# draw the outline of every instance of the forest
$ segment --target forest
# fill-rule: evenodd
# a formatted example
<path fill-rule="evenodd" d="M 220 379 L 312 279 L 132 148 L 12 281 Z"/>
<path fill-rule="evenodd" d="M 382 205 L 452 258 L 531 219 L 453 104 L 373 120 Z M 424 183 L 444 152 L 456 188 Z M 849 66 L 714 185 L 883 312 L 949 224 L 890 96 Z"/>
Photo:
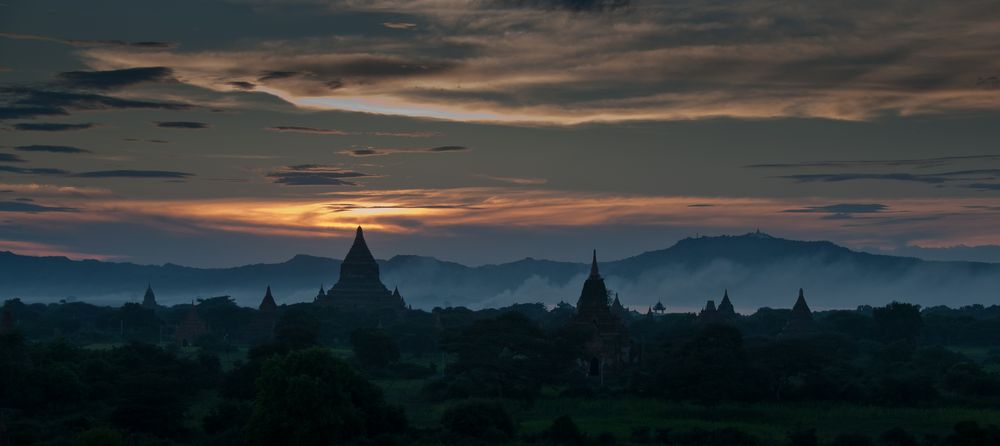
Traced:
<path fill-rule="evenodd" d="M 269 444 L 338 444 L 383 445 L 423 444 L 694 445 L 1000 445 L 1000 306 L 921 307 L 905 303 L 812 313 L 817 327 L 808 333 L 787 334 L 790 310 L 763 308 L 750 315 L 712 318 L 692 313 L 626 313 L 633 357 L 627 367 L 590 377 L 580 360 L 588 332 L 569 322 L 575 311 L 571 305 L 521 304 L 499 309 L 436 308 L 431 311 L 410 310 L 401 315 L 336 311 L 306 303 L 280 306 L 271 340 L 248 344 L 240 328 L 251 325 L 257 310 L 238 306 L 226 295 L 193 303 L 211 331 L 189 345 L 175 343 L 171 332 L 193 305 L 147 308 L 133 302 L 116 308 L 77 303 L 27 304 L 13 298 L 4 302 L 5 317 L 17 322 L 0 336 L 0 432 L 10 444 L 72 445 Z"/>

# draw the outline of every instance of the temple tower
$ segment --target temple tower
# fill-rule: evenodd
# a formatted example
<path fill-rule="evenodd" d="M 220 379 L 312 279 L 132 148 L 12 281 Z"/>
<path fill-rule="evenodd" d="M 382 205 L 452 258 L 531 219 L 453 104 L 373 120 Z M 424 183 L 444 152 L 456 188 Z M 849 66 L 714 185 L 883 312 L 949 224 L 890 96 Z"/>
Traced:
<path fill-rule="evenodd" d="M 269 342 L 273 339 L 275 327 L 278 317 L 278 307 L 272 293 L 270 286 L 268 286 L 264 296 L 258 308 L 258 312 L 251 321 L 246 330 L 246 338 L 252 344 L 256 344 Z"/>
<path fill-rule="evenodd" d="M 611 309 L 615 306 L 625 311 L 619 300 L 609 306 L 608 291 L 604 281 L 599 272 L 595 249 L 593 253 L 590 273 L 583 286 L 576 308 L 577 312 L 572 322 L 592 330 L 592 336 L 585 346 L 588 357 L 581 359 L 591 376 L 601 376 L 602 382 L 607 370 L 621 370 L 630 360 L 630 348 L 631 344 L 626 327 L 621 316 Z"/>
<path fill-rule="evenodd" d="M 399 313 L 405 310 L 404 302 L 397 289 L 395 293 L 389 291 L 380 280 L 379 266 L 366 243 L 362 229 L 359 225 L 356 231 L 356 237 L 340 268 L 340 277 L 336 284 L 328 290 L 324 296 L 317 296 L 316 302 L 344 310 L 359 311 L 380 311 L 387 310 Z"/>
<path fill-rule="evenodd" d="M 800 287 L 798 296 L 795 303 L 792 308 L 788 321 L 780 334 L 783 336 L 793 336 L 807 334 L 815 332 L 817 328 L 813 319 L 811 311 L 805 299 L 803 289 Z"/>
<path fill-rule="evenodd" d="M 142 305 L 143 308 L 155 309 L 158 305 L 156 301 L 155 294 L 151 288 L 151 284 L 147 284 L 147 288 L 144 295 Z"/>
<path fill-rule="evenodd" d="M 735 311 L 734 307 L 728 295 L 728 290 L 725 290 L 724 295 L 720 303 L 717 308 L 716 313 L 720 319 L 727 320 L 734 319 L 737 315 Z"/>

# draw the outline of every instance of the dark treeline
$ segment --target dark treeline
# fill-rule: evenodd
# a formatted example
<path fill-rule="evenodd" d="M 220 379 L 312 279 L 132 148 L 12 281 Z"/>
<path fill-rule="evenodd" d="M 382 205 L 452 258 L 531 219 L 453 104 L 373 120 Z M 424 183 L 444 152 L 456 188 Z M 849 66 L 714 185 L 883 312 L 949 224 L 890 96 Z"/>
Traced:
<path fill-rule="evenodd" d="M 795 318 L 791 310 L 762 309 L 751 315 L 626 314 L 634 361 L 627 367 L 599 378 L 589 376 L 579 359 L 589 332 L 569 322 L 576 310 L 565 304 L 550 310 L 539 303 L 476 311 L 460 308 L 408 311 L 401 315 L 341 312 L 309 304 L 281 305 L 271 340 L 248 345 L 257 310 L 240 307 L 224 296 L 197 302 L 197 311 L 210 330 L 187 348 L 173 343 L 175 331 L 192 305 L 148 308 L 134 303 L 115 308 L 76 303 L 28 304 L 9 299 L 4 306 L 14 326 L 0 337 L 0 433 L 14 444 L 507 444 L 622 444 L 737 445 L 772 444 L 736 428 L 713 430 L 651 426 L 622 435 L 585 433 L 570 416 L 554 416 L 544 431 L 521 432 L 510 408 L 549 398 L 647 398 L 700 404 L 834 402 L 909 408 L 952 406 L 994 410 L 1000 408 L 1000 376 L 993 371 L 1000 362 L 1000 307 L 925 308 L 897 302 L 883 307 L 813 313 L 809 329 L 790 330 Z M 944 433 L 918 435 L 907 425 L 877 433 L 843 434 L 830 438 L 809 428 L 789 432 L 782 444 L 935 445 L 998 444 L 1000 431 L 994 426 L 965 422 Z M 436 427 L 416 426 L 382 396 L 377 380 L 412 380 L 422 384 L 421 399 L 429 406 L 445 407 Z M 235 363 L 224 364 L 221 359 L 245 351 Z M 960 353 L 964 347 L 985 353 L 972 357 Z"/>

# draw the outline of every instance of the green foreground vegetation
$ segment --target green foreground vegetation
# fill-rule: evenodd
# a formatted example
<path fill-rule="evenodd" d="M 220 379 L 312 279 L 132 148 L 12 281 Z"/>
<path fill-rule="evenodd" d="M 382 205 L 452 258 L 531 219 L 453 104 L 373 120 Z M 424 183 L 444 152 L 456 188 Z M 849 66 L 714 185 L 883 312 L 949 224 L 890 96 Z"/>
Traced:
<path fill-rule="evenodd" d="M 903 427 L 920 438 L 926 435 L 944 436 L 959 422 L 972 420 L 982 424 L 1000 425 L 1000 409 L 945 407 L 910 408 L 906 407 L 884 407 L 839 403 L 728 403 L 710 406 L 645 398 L 566 398 L 554 396 L 544 396 L 530 404 L 507 402 L 505 406 L 518 425 L 518 432 L 537 435 L 547 430 L 555 418 L 566 415 L 574 420 L 582 432 L 594 437 L 604 433 L 612 433 L 617 439 L 628 440 L 637 432 L 646 429 L 652 432 L 662 429 L 681 431 L 696 429 L 712 430 L 735 428 L 749 433 L 770 444 L 781 444 L 789 433 L 814 427 L 820 440 L 831 440 L 839 434 L 862 434 L 873 438 L 894 427 Z M 375 380 L 385 393 L 387 402 L 402 406 L 412 425 L 425 428 L 436 428 L 442 415 L 458 402 L 428 403 L 421 395 L 425 380 Z"/>
<path fill-rule="evenodd" d="M 582 363 L 591 328 L 571 323 L 572 309 L 525 305 L 478 311 L 456 308 L 414 311 L 395 321 L 323 311 L 305 304 L 282 307 L 270 340 L 254 344 L 232 342 L 228 332 L 210 332 L 189 345 L 165 341 L 160 321 L 192 309 L 90 308 L 70 320 L 67 308 L 8 301 L 4 309 L 23 323 L 0 334 L 0 440 L 19 445 L 331 445 L 487 445 L 491 444 L 733 446 L 954 446 L 1000 444 L 1000 350 L 993 334 L 1000 333 L 1000 307 L 929 310 L 898 302 L 884 307 L 818 313 L 808 331 L 788 333 L 789 313 L 765 308 L 750 316 L 708 319 L 694 314 L 628 315 L 634 351 L 628 363 L 595 377 Z M 214 298 L 200 304 L 213 327 L 241 327 L 240 318 L 254 315 L 225 299 Z"/>

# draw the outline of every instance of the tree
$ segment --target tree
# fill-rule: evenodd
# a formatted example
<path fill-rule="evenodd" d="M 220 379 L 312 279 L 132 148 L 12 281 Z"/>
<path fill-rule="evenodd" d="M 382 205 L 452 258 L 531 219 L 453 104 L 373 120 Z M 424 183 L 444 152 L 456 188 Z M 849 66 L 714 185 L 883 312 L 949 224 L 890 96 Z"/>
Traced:
<path fill-rule="evenodd" d="M 399 409 L 386 405 L 380 389 L 360 376 L 345 362 L 335 357 L 327 348 L 309 348 L 290 352 L 286 355 L 269 359 L 264 365 L 257 383 L 257 393 L 252 416 L 248 425 L 248 437 L 256 444 L 276 444 L 317 445 L 340 444 L 381 434 L 399 433 L 406 427 L 405 419 Z"/>
<path fill-rule="evenodd" d="M 919 335 L 923 325 L 919 305 L 896 302 L 893 302 L 886 306 L 873 309 L 873 315 L 875 328 L 879 336 L 886 341 L 894 341 L 901 340 L 913 342 Z"/>
<path fill-rule="evenodd" d="M 455 405 L 447 409 L 442 415 L 441 424 L 446 430 L 463 436 L 479 438 L 496 441 L 508 440 L 514 436 L 515 426 L 513 419 L 500 402 L 487 400 L 470 400 Z"/>
<path fill-rule="evenodd" d="M 464 330 L 448 333 L 442 341 L 442 350 L 456 355 L 456 360 L 445 369 L 446 377 L 427 386 L 431 394 L 441 397 L 462 397 L 513 398 L 534 399 L 543 384 L 558 382 L 564 373 L 572 368 L 577 354 L 567 343 L 561 341 L 563 334 L 547 334 L 536 324 L 520 313 L 509 312 L 492 319 L 478 320 Z"/>
<path fill-rule="evenodd" d="M 663 384 L 657 390 L 669 396 L 686 399 L 696 399 L 712 404 L 721 400 L 743 400 L 752 399 L 759 391 L 760 386 L 755 382 L 743 344 L 742 336 L 738 329 L 727 325 L 709 325 L 691 339 L 672 349 L 660 362 L 655 373 L 655 382 Z"/>
<path fill-rule="evenodd" d="M 78 435 L 78 444 L 82 446 L 116 446 L 125 444 L 123 436 L 116 430 L 108 428 L 95 428 L 83 432 Z"/>
<path fill-rule="evenodd" d="M 903 429 L 899 427 L 895 427 L 886 431 L 879 436 L 879 441 L 882 445 L 889 446 L 918 446 L 919 442 L 914 436 Z"/>
<path fill-rule="evenodd" d="M 575 446 L 582 445 L 586 439 L 584 435 L 579 429 L 573 420 L 569 416 L 563 415 L 553 420 L 552 424 L 547 430 L 546 434 L 550 442 L 556 445 Z"/>
<path fill-rule="evenodd" d="M 360 363 L 366 367 L 377 368 L 384 368 L 399 361 L 400 354 L 395 342 L 386 332 L 378 329 L 359 329 L 352 332 L 350 339 L 355 356 Z"/>
<path fill-rule="evenodd" d="M 303 348 L 316 345 L 318 341 L 321 324 L 319 319 L 307 306 L 293 306 L 286 309 L 277 323 L 275 329 L 275 338 L 276 342 L 285 344 L 292 348 Z"/>

